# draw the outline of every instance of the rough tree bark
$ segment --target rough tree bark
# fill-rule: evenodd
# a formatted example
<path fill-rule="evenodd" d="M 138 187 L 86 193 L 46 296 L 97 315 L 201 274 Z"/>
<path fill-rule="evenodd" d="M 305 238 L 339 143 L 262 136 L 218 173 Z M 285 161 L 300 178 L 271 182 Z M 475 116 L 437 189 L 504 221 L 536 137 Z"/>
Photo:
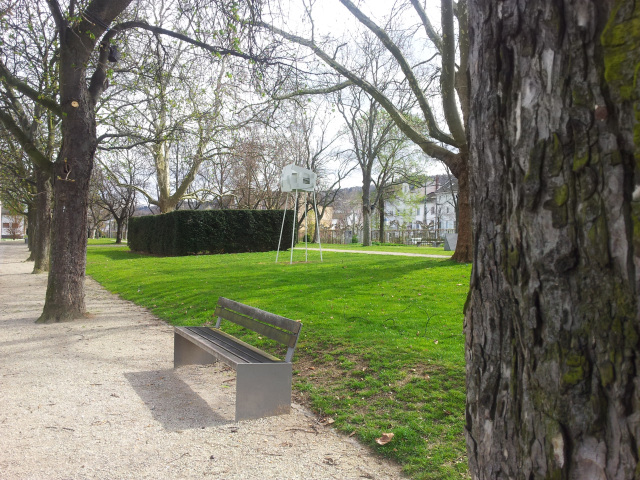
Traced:
<path fill-rule="evenodd" d="M 467 443 L 470 469 L 473 479 L 638 479 L 640 355 L 638 293 L 640 289 L 640 88 L 637 71 L 640 64 L 640 4 L 633 0 L 470 0 L 471 55 L 469 64 L 472 100 L 469 126 L 474 237 L 474 264 L 465 320 L 467 363 Z"/>
<path fill-rule="evenodd" d="M 53 221 L 56 226 L 53 233 L 51 251 L 51 267 L 49 275 L 44 310 L 38 322 L 55 322 L 75 319 L 83 316 L 85 312 L 84 293 L 85 263 L 85 255 L 73 255 L 72 252 L 85 252 L 87 243 L 87 220 L 89 184 L 95 151 L 97 146 L 96 134 L 95 105 L 87 89 L 85 68 L 78 67 L 86 62 L 85 56 L 77 52 L 81 45 L 62 49 L 60 68 L 61 104 L 65 114 L 62 119 L 62 129 L 63 143 L 54 167 L 54 175 L 53 184 L 55 203 L 53 211 Z M 65 231 L 65 238 L 59 236 Z M 72 42 L 78 42 L 74 39 L 66 40 Z"/>

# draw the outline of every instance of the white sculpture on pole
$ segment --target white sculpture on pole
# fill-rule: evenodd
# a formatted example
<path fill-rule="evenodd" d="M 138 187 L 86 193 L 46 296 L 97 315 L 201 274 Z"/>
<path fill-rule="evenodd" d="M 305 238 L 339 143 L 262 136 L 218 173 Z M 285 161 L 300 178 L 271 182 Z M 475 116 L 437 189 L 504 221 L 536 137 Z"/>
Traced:
<path fill-rule="evenodd" d="M 292 164 L 283 167 L 281 182 L 281 191 L 286 192 L 299 191 L 312 192 L 315 190 L 317 175 L 316 173 L 308 169 Z"/>
<path fill-rule="evenodd" d="M 297 221 L 298 201 L 298 192 L 313 193 L 313 204 L 316 222 L 316 228 L 320 249 L 320 257 L 322 262 L 322 252 L 320 236 L 319 223 L 316 201 L 315 190 L 317 178 L 317 174 L 311 170 L 293 164 L 289 164 L 283 168 L 281 179 L 281 192 L 287 192 L 287 197 L 285 201 L 285 205 L 281 230 L 276 259 L 276 264 L 278 261 L 279 251 L 282 238 L 287 207 L 290 192 L 293 192 L 295 198 L 294 209 L 294 217 L 291 248 L 290 264 L 292 264 L 294 240 L 295 240 L 295 229 Z M 308 253 L 307 249 L 308 237 L 307 219 L 309 215 L 305 215 L 305 230 L 307 233 L 305 236 L 305 260 L 308 261 Z"/>

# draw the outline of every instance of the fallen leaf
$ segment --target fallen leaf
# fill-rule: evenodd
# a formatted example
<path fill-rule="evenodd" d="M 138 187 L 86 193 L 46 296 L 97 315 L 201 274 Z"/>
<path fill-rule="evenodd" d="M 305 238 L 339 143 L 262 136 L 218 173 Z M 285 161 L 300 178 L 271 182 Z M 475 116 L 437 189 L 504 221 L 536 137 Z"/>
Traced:
<path fill-rule="evenodd" d="M 376 443 L 380 445 L 385 445 L 389 443 L 393 438 L 394 437 L 394 433 L 383 433 L 381 437 L 376 439 Z"/>

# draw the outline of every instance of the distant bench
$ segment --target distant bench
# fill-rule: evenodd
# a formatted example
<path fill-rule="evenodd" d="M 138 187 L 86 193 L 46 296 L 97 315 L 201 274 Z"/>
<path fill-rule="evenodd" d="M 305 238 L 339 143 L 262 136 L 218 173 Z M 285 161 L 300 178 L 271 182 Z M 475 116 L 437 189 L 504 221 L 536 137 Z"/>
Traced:
<path fill-rule="evenodd" d="M 235 421 L 289 413 L 291 401 L 292 367 L 291 363 L 302 325 L 302 323 L 224 298 L 220 296 L 214 315 L 218 317 L 215 328 L 203 327 L 174 327 L 174 368 L 190 364 L 211 364 L 219 360 L 234 368 L 237 372 Z M 278 342 L 288 347 L 284 362 L 277 358 L 224 332 L 220 328 L 222 318 L 232 322 Z"/>

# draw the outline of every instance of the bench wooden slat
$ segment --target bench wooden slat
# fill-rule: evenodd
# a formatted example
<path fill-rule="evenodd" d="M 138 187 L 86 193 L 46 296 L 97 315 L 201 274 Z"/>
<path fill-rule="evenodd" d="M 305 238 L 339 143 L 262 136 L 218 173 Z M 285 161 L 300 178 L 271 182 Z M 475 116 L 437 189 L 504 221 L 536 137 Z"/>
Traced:
<path fill-rule="evenodd" d="M 214 329 L 207 327 L 179 327 L 183 332 L 187 331 L 190 337 L 195 341 L 205 346 L 210 343 L 216 346 L 211 349 L 210 353 L 219 352 L 221 356 L 228 360 L 233 367 L 240 363 L 278 363 L 282 361 L 276 357 L 234 337 L 218 329 Z M 213 355 L 218 357 L 217 353 Z"/>
<path fill-rule="evenodd" d="M 297 335 L 291 334 L 255 320 L 251 318 L 241 315 L 233 311 L 218 305 L 214 313 L 215 316 L 218 316 L 263 335 L 288 347 L 294 347 L 297 339 Z"/>
<path fill-rule="evenodd" d="M 175 327 L 174 331 L 174 335 L 178 335 L 189 342 L 191 344 L 206 352 L 218 361 L 222 361 L 235 369 L 236 369 L 238 364 L 246 363 L 245 359 L 220 348 L 218 344 L 207 339 L 195 332 L 190 330 L 189 327 Z M 175 354 L 174 356 L 174 366 L 175 364 Z M 181 358 L 184 354 L 180 354 Z"/>
<path fill-rule="evenodd" d="M 228 309 L 270 324 L 281 329 L 286 330 L 295 334 L 299 333 L 301 327 L 301 323 L 260 309 L 239 303 L 224 297 L 219 297 L 218 304 Z"/>

